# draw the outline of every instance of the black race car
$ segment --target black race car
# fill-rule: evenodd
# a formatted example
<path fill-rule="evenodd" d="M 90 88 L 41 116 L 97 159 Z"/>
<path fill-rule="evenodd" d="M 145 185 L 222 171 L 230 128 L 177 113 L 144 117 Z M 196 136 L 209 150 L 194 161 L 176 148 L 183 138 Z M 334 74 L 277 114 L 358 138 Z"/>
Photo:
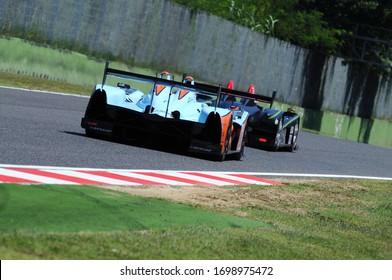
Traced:
<path fill-rule="evenodd" d="M 219 107 L 226 108 L 240 108 L 246 111 L 250 114 L 248 125 L 246 144 L 248 146 L 259 148 L 264 148 L 275 151 L 284 150 L 294 151 L 298 149 L 298 138 L 300 117 L 294 110 L 290 108 L 286 111 L 282 111 L 271 108 L 277 92 L 273 92 L 272 97 L 265 96 L 254 93 L 254 85 L 251 85 L 248 90 L 252 97 L 251 98 L 247 97 L 239 98 L 232 94 L 236 92 L 233 88 L 233 83 L 231 80 L 227 87 L 228 89 L 220 102 Z"/>

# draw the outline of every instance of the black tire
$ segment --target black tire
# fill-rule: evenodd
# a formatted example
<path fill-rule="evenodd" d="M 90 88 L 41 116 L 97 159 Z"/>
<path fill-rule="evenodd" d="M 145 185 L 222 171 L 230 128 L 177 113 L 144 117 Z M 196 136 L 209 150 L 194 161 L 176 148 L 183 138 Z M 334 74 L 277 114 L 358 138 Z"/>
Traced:
<path fill-rule="evenodd" d="M 233 158 L 234 160 L 238 160 L 239 161 L 243 157 L 246 143 L 247 141 L 247 136 L 248 126 L 246 126 L 244 130 L 244 134 L 242 139 L 240 152 L 233 154 Z"/>
<path fill-rule="evenodd" d="M 89 129 L 85 129 L 85 133 L 87 137 L 97 139 L 105 139 L 105 136 L 94 131 Z"/>
<path fill-rule="evenodd" d="M 95 133 L 89 129 L 85 129 L 85 132 L 86 136 L 93 138 L 96 138 L 97 137 L 96 133 Z"/>
<path fill-rule="evenodd" d="M 299 128 L 299 122 L 295 122 L 297 123 L 293 126 L 294 128 L 292 136 L 291 147 L 291 152 L 294 152 L 298 150 L 298 143 L 297 143 Z"/>
<path fill-rule="evenodd" d="M 273 149 L 273 151 L 278 151 L 280 147 L 282 142 L 284 143 L 285 135 L 283 128 L 283 124 L 282 119 L 280 119 L 278 124 L 277 131 L 275 135 L 275 139 Z"/>
<path fill-rule="evenodd" d="M 228 152 L 229 148 L 229 144 L 232 131 L 232 122 L 230 122 L 227 133 L 224 145 L 224 149 L 222 153 L 222 154 L 219 155 L 218 158 L 219 161 L 224 161 Z"/>

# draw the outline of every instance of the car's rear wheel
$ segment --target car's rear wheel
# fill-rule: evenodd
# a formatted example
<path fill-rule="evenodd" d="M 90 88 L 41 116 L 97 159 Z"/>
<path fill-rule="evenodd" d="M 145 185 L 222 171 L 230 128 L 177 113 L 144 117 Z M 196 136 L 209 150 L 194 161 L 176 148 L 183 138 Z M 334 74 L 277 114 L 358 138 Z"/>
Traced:
<path fill-rule="evenodd" d="M 278 151 L 281 145 L 281 143 L 285 143 L 284 142 L 285 135 L 283 129 L 283 124 L 281 119 L 280 118 L 278 125 L 277 132 L 276 132 L 274 144 L 273 149 L 274 151 Z"/>
<path fill-rule="evenodd" d="M 291 147 L 291 152 L 293 152 L 297 150 L 298 150 L 298 145 L 297 141 L 299 129 L 299 122 L 295 122 L 297 123 L 293 126 L 292 138 Z"/>
<path fill-rule="evenodd" d="M 97 138 L 98 135 L 96 133 L 89 129 L 85 129 L 85 134 L 89 137 L 93 138 Z"/>
<path fill-rule="evenodd" d="M 224 144 L 224 148 L 222 153 L 218 156 L 218 160 L 220 161 L 224 161 L 228 152 L 229 148 L 229 146 L 232 130 L 232 126 L 230 122 L 230 126 L 229 124 L 226 137 Z"/>
<path fill-rule="evenodd" d="M 240 152 L 234 154 L 233 157 L 236 160 L 241 160 L 241 158 L 242 158 L 244 154 L 245 146 L 247 140 L 247 136 L 248 126 L 246 126 L 244 130 L 243 138 L 242 139 Z"/>

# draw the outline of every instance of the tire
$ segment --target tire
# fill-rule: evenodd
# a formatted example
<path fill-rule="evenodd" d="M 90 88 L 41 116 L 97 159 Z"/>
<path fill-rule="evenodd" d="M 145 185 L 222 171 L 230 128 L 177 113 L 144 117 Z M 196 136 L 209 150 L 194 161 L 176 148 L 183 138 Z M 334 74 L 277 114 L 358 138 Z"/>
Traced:
<path fill-rule="evenodd" d="M 278 125 L 277 131 L 275 137 L 274 145 L 273 147 L 273 151 L 278 151 L 280 147 L 282 142 L 284 143 L 285 139 L 285 132 L 284 134 L 282 119 L 280 119 Z"/>
<path fill-rule="evenodd" d="M 96 133 L 95 133 L 89 129 L 85 129 L 85 132 L 86 136 L 93 138 L 96 138 L 97 137 Z"/>
<path fill-rule="evenodd" d="M 247 141 L 247 136 L 248 126 L 246 126 L 244 130 L 244 134 L 242 139 L 240 152 L 234 154 L 233 157 L 234 160 L 238 160 L 239 161 L 243 157 L 246 143 Z"/>
<path fill-rule="evenodd" d="M 295 122 L 297 123 L 293 126 L 294 128 L 292 138 L 291 148 L 291 152 L 294 152 L 298 150 L 298 146 L 297 142 L 299 129 L 299 122 Z"/>
<path fill-rule="evenodd" d="M 231 122 L 230 122 L 227 133 L 224 145 L 224 148 L 223 153 L 218 156 L 218 160 L 220 161 L 224 161 L 226 157 L 227 153 L 229 149 L 229 144 L 232 131 L 232 127 Z"/>

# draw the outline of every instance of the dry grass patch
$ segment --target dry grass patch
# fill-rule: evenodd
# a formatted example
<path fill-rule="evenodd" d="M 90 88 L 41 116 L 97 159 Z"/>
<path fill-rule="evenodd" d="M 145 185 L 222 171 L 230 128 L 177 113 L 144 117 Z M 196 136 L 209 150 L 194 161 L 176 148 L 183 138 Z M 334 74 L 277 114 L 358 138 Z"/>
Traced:
<path fill-rule="evenodd" d="M 177 186 L 169 187 L 155 186 L 133 187 L 106 187 L 108 188 L 129 193 L 133 195 L 166 199 L 174 202 L 187 204 L 215 211 L 224 212 L 232 212 L 232 209 L 236 209 L 235 215 L 240 216 L 248 216 L 248 214 L 237 209 L 240 209 L 274 209 L 279 211 L 301 215 L 305 215 L 310 209 L 315 208 L 321 209 L 333 205 L 337 207 L 361 203 L 357 197 L 358 193 L 366 192 L 369 190 L 358 182 L 347 180 L 342 181 L 338 180 L 310 179 L 274 179 L 285 184 L 284 186 L 278 186 L 270 185 L 266 186 L 252 185 L 211 187 L 195 186 Z M 302 207 L 306 204 L 306 208 Z"/>

